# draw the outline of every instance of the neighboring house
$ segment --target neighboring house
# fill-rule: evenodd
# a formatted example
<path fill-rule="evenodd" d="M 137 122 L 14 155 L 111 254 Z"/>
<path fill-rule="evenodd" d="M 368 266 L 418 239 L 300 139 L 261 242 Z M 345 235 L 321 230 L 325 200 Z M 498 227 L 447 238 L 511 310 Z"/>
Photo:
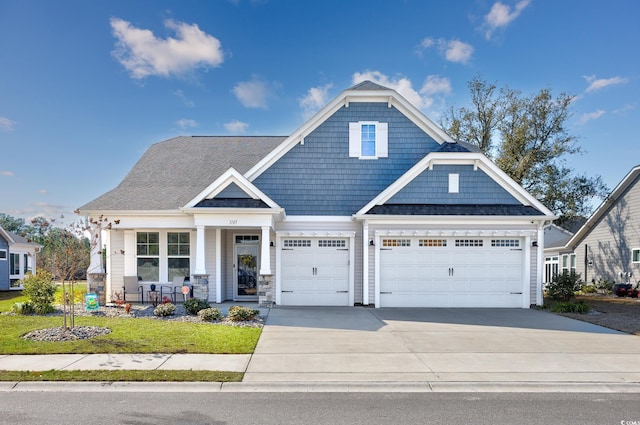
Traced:
<path fill-rule="evenodd" d="M 547 284 L 551 282 L 555 276 L 559 274 L 564 270 L 572 271 L 571 266 L 575 272 L 575 254 L 565 253 L 565 246 L 574 234 L 571 232 L 554 224 L 544 229 L 544 240 L 545 244 L 544 251 L 545 262 L 544 260 L 545 270 L 543 280 L 543 284 Z"/>
<path fill-rule="evenodd" d="M 567 243 L 564 252 L 574 255 L 575 269 L 584 282 L 595 282 L 601 279 L 613 280 L 617 282 L 636 282 L 640 280 L 640 166 L 636 166 L 625 177 L 598 208 L 595 212 Z M 633 274 L 631 279 L 625 274 L 629 272 Z"/>
<path fill-rule="evenodd" d="M 542 303 L 544 229 L 557 217 L 468 143 L 456 142 L 395 91 L 367 81 L 346 90 L 288 137 L 178 137 L 152 145 L 117 187 L 78 209 L 81 215 L 108 218 L 110 226 L 97 246 L 105 246 L 107 294 L 121 289 L 124 276 L 138 276 L 142 282 L 170 282 L 174 276 L 187 276 L 193 281 L 206 282 L 210 302 L 272 299 L 279 305 L 374 305 L 378 307 L 428 306 L 433 307 L 526 307 Z M 101 270 L 94 251 L 92 269 Z"/>
<path fill-rule="evenodd" d="M 27 273 L 35 273 L 36 269 L 36 255 L 42 246 L 36 243 L 30 242 L 25 238 L 5 230 L 0 225 L 0 291 L 14 290 L 18 290 L 22 289 L 21 281 Z"/>

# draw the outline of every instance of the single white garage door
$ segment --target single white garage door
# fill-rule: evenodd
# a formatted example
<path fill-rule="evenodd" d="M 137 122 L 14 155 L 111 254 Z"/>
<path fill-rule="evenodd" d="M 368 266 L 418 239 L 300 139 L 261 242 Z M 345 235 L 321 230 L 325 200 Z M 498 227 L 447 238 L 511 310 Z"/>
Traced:
<path fill-rule="evenodd" d="M 523 240 L 518 238 L 403 238 L 382 238 L 380 250 L 380 307 L 522 307 L 523 293 Z"/>
<path fill-rule="evenodd" d="M 288 305 L 345 306 L 349 305 L 349 240 L 340 238 L 285 238 L 282 243 L 281 270 L 281 305 Z"/>

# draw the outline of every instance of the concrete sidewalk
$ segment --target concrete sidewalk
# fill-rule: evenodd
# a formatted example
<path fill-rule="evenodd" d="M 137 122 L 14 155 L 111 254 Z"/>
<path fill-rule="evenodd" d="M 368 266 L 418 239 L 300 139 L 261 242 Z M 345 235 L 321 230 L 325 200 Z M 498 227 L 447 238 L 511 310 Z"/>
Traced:
<path fill-rule="evenodd" d="M 221 354 L 63 354 L 56 355 L 0 355 L 0 370 L 23 371 L 72 370 L 212 370 L 236 372 L 245 372 L 251 357 L 250 354 L 229 355 Z"/>

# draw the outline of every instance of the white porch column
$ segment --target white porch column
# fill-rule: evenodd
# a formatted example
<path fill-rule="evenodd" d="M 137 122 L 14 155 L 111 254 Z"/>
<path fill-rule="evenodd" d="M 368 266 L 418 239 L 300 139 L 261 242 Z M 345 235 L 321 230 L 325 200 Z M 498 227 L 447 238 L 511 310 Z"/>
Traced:
<path fill-rule="evenodd" d="M 222 302 L 222 228 L 216 228 L 215 237 L 215 247 L 216 255 L 215 259 L 216 269 L 215 273 L 216 291 L 215 297 L 218 304 Z"/>
<path fill-rule="evenodd" d="M 196 275 L 206 275 L 205 258 L 205 228 L 202 224 L 195 227 L 197 228 L 196 237 L 196 263 L 194 273 Z"/>
<path fill-rule="evenodd" d="M 542 287 L 544 268 L 544 226 L 540 225 L 538 229 L 537 240 L 537 256 L 536 285 L 536 305 L 542 306 L 544 302 L 543 295 Z"/>
<path fill-rule="evenodd" d="M 90 264 L 87 273 L 104 273 L 104 266 L 102 261 L 103 255 L 102 230 L 97 226 L 91 226 L 90 232 L 91 236 L 90 248 Z M 35 264 L 35 257 L 34 259 L 34 266 Z M 35 267 L 32 268 L 35 270 Z"/>
<path fill-rule="evenodd" d="M 369 229 L 368 222 L 364 220 L 363 224 L 362 229 L 363 246 L 362 244 L 363 256 L 363 264 L 362 268 L 363 278 L 363 287 L 362 291 L 363 295 L 362 304 L 367 306 L 369 303 Z"/>
<path fill-rule="evenodd" d="M 260 268 L 259 275 L 271 275 L 272 273 L 270 267 L 271 260 L 270 257 L 270 226 L 262 226 L 261 247 Z"/>
<path fill-rule="evenodd" d="M 524 248 L 523 281 L 522 308 L 529 308 L 531 303 L 530 301 L 531 287 L 531 240 L 532 240 L 530 236 L 526 236 L 524 244 L 525 244 Z"/>

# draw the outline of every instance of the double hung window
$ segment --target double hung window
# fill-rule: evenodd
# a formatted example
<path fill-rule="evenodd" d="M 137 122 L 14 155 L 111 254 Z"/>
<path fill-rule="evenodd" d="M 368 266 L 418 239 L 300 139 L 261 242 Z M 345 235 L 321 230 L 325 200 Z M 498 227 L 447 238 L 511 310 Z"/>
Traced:
<path fill-rule="evenodd" d="M 159 232 L 138 232 L 136 236 L 137 252 L 137 275 L 144 281 L 159 281 L 159 261 L 160 251 Z"/>
<path fill-rule="evenodd" d="M 388 123 L 383 123 L 375 121 L 361 121 L 349 123 L 349 156 L 364 159 L 376 159 L 388 156 Z"/>
<path fill-rule="evenodd" d="M 168 232 L 167 236 L 168 280 L 172 281 L 174 277 L 181 276 L 188 277 L 190 273 L 190 234 L 187 232 Z"/>

